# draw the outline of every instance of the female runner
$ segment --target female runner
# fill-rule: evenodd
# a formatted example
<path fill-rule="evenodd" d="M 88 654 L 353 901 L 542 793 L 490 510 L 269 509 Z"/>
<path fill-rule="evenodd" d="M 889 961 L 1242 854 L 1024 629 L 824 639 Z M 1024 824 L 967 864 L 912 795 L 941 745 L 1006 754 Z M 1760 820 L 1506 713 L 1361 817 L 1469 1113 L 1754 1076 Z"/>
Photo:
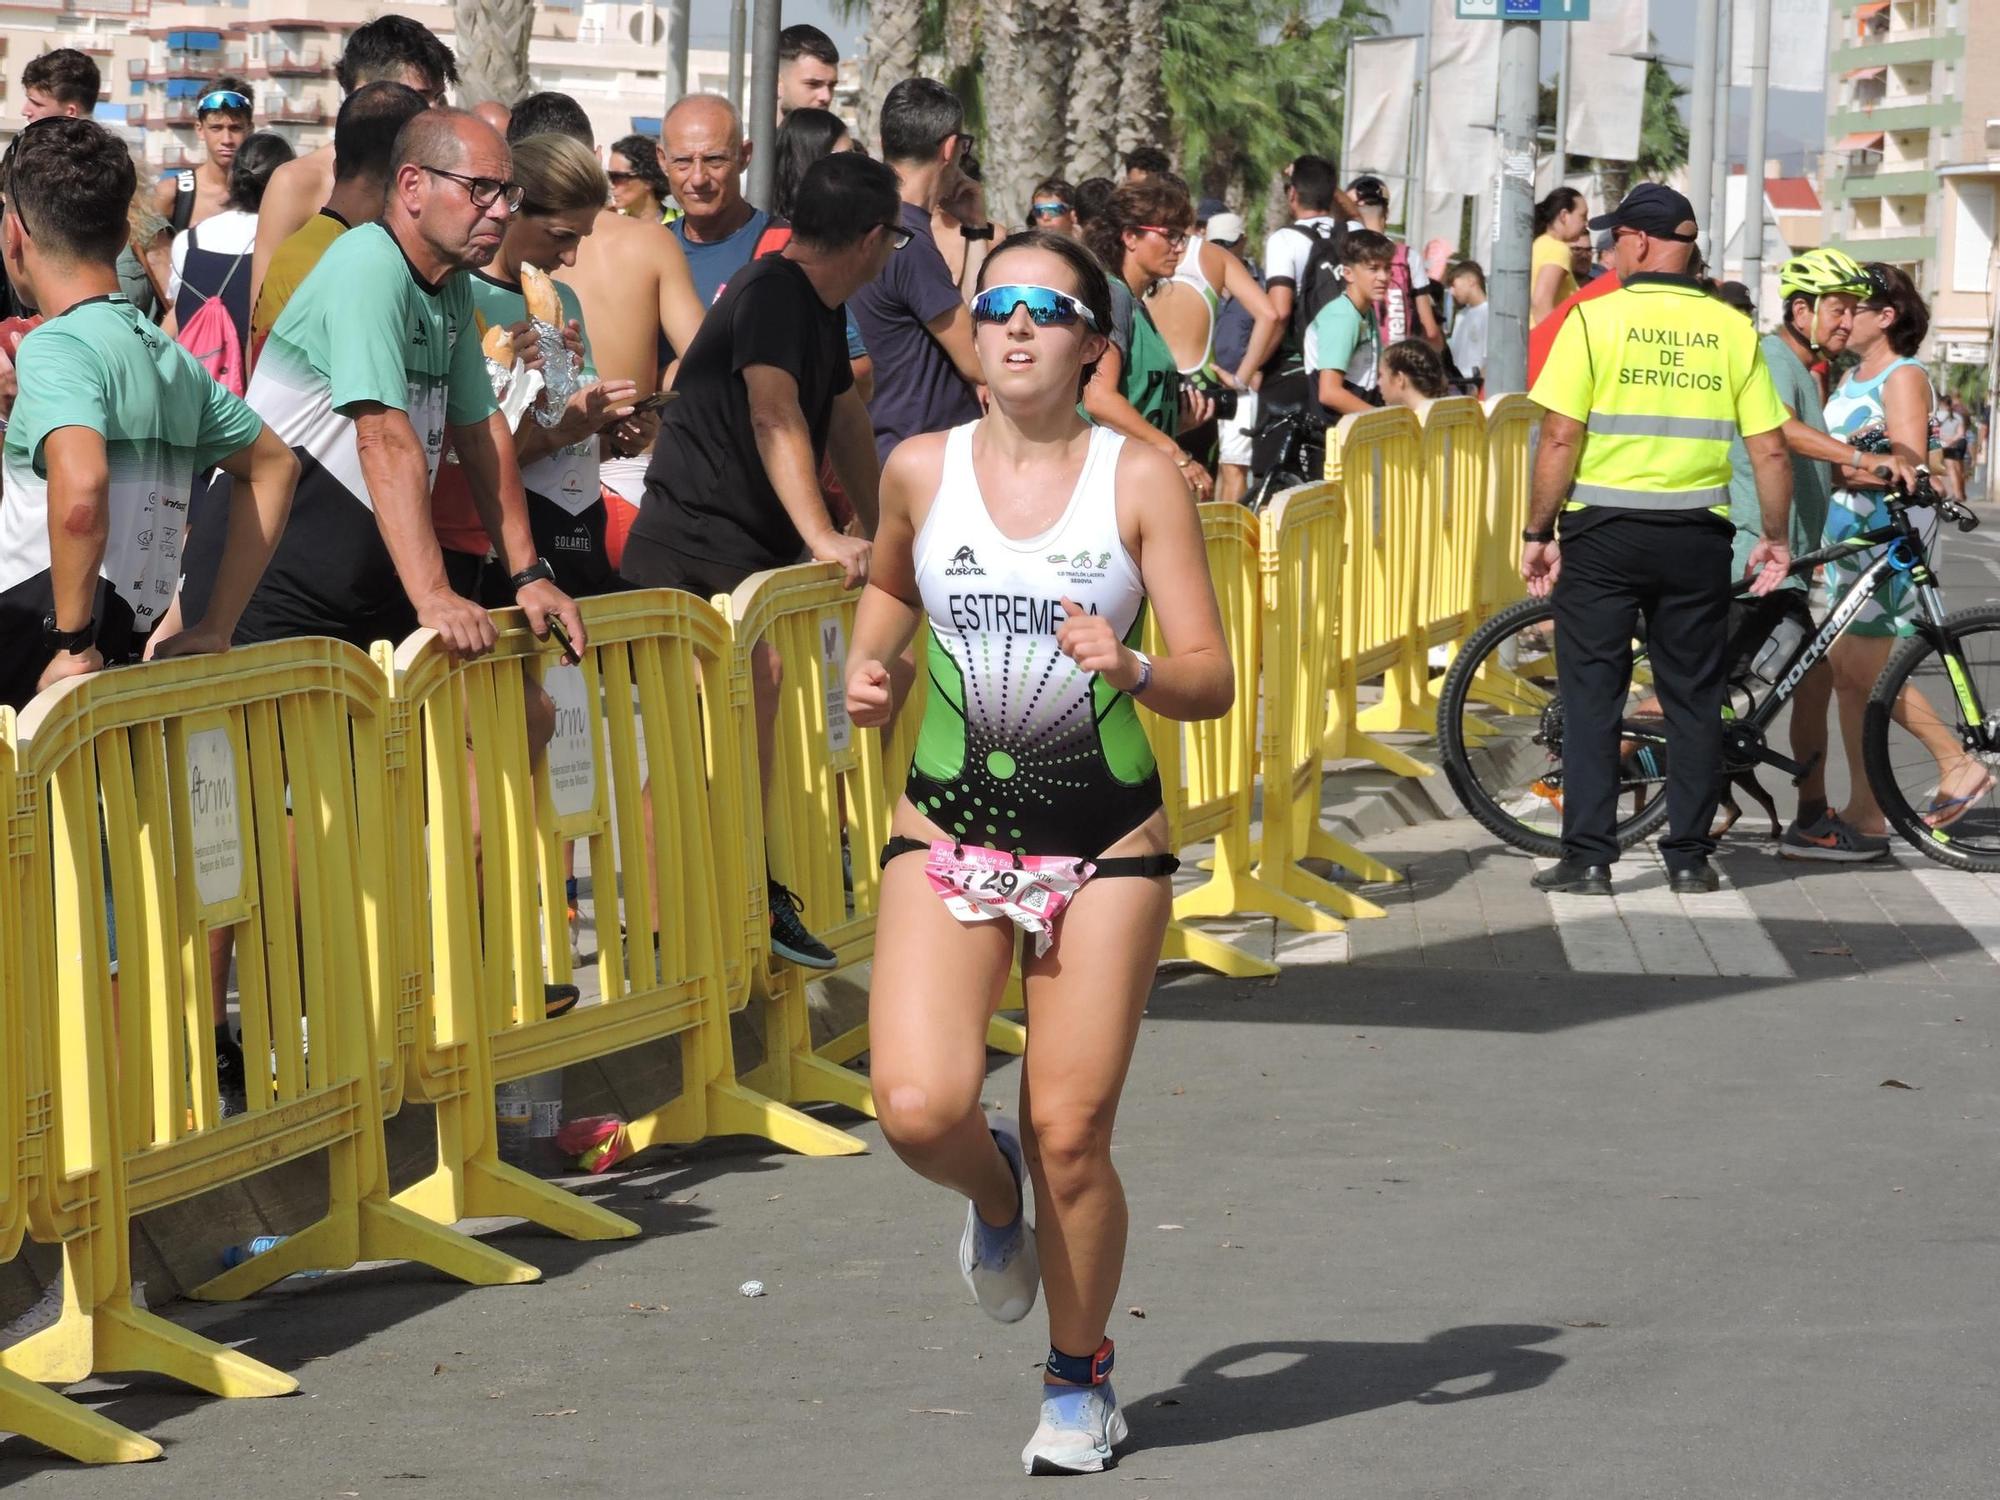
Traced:
<path fill-rule="evenodd" d="M 846 700 L 855 723 L 880 727 L 891 716 L 890 664 L 924 624 L 930 686 L 915 760 L 886 851 L 870 1005 L 873 1093 L 886 1139 L 915 1171 L 969 1198 L 959 1265 L 981 1308 L 1003 1322 L 1025 1318 L 1044 1284 L 1051 1331 L 1039 1426 L 1022 1455 L 1028 1473 L 1101 1471 L 1127 1432 L 1109 1382 L 1113 1349 L 1105 1333 L 1126 1247 L 1127 1211 L 1110 1153 L 1113 1119 L 1169 920 L 1171 857 L 1158 775 L 1133 702 L 1171 720 L 1221 716 L 1235 692 L 1196 511 L 1170 458 L 1080 417 L 1078 395 L 1106 348 L 1111 301 L 1104 269 L 1071 237 L 1030 230 L 1010 237 L 987 260 L 973 308 L 976 348 L 992 399 L 984 420 L 903 442 L 885 465 L 873 567 L 856 623 Z M 1013 958 L 1019 924 L 1030 1026 L 1017 1123 L 981 1112 L 986 1033 Z M 1153 662 L 1135 649 L 1150 600 L 1172 654 Z M 1034 1184 L 1034 1224 L 1025 1215 L 1024 1176 Z"/>

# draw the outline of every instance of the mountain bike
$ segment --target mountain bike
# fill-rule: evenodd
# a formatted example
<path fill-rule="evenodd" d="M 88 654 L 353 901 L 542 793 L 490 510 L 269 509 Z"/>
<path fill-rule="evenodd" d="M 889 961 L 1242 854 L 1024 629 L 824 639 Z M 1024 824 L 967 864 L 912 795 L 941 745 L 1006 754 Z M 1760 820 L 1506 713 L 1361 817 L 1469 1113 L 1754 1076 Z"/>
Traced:
<path fill-rule="evenodd" d="M 1980 524 L 1971 511 L 1937 492 L 1921 470 L 1915 487 L 1886 493 L 1887 523 L 1794 560 L 1789 575 L 1805 579 L 1822 563 L 1875 553 L 1865 569 L 1807 629 L 1774 614 L 1763 638 L 1735 642 L 1722 771 L 1730 777 L 1771 765 L 1799 782 L 1811 769 L 1769 745 L 1769 729 L 1806 676 L 1847 630 L 1877 584 L 1893 573 L 1906 574 L 1918 605 L 1915 633 L 1896 648 L 1868 696 L 1863 735 L 1863 771 L 1892 828 L 1929 859 L 1960 869 L 2000 873 L 2000 786 L 1990 787 L 1946 825 L 1930 812 L 1931 789 L 1940 780 L 1936 745 L 1946 742 L 2000 774 L 2000 606 L 1948 612 L 1929 549 L 1909 512 L 1927 507 L 1968 533 Z M 1557 650 L 1552 602 L 1530 599 L 1496 613 L 1471 634 L 1445 674 L 1438 713 L 1440 747 L 1448 780 L 1468 812 L 1502 841 L 1542 857 L 1561 855 L 1563 712 L 1556 671 Z M 1645 643 L 1639 640 L 1621 737 L 1618 844 L 1626 848 L 1656 831 L 1669 816 L 1664 793 L 1668 748 L 1664 725 L 1652 703 Z"/>

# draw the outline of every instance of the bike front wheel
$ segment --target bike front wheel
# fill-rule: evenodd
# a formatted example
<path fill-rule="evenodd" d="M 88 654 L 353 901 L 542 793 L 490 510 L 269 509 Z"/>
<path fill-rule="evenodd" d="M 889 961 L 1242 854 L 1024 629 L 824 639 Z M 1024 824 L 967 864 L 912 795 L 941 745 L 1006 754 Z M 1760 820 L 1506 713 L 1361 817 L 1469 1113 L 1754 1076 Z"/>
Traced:
<path fill-rule="evenodd" d="M 1460 649 L 1444 678 L 1438 715 L 1440 749 L 1447 778 L 1466 811 L 1491 833 L 1514 847 L 1548 859 L 1561 856 L 1564 718 L 1557 678 L 1553 606 L 1548 600 L 1528 599 L 1500 611 L 1477 628 Z M 1614 836 L 1622 849 L 1642 840 L 1667 820 L 1665 730 L 1650 699 L 1643 648 L 1635 646 L 1637 663 L 1621 739 L 1621 782 Z"/>
<path fill-rule="evenodd" d="M 1939 643 L 1918 635 L 1897 648 L 1870 694 L 1863 729 L 1864 766 L 1868 781 L 1892 828 L 1927 857 L 1955 869 L 2000 873 L 2000 737 L 2000 609 L 1975 607 L 1948 616 Z"/>

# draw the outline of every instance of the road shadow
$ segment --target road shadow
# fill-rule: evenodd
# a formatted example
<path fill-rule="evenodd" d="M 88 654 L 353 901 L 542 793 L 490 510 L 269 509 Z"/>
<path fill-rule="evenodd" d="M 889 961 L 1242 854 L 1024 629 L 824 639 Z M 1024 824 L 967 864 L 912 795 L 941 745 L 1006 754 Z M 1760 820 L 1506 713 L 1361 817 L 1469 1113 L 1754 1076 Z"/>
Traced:
<path fill-rule="evenodd" d="M 1562 1330 L 1545 1325 L 1471 1325 L 1444 1330 L 1419 1343 L 1277 1340 L 1238 1344 L 1209 1355 L 1190 1369 L 1178 1385 L 1124 1405 L 1136 1450 L 1193 1446 L 1308 1427 L 1366 1411 L 1405 1404 L 1440 1405 L 1531 1390 L 1547 1382 L 1568 1360 L 1534 1346 L 1558 1337 Z"/>

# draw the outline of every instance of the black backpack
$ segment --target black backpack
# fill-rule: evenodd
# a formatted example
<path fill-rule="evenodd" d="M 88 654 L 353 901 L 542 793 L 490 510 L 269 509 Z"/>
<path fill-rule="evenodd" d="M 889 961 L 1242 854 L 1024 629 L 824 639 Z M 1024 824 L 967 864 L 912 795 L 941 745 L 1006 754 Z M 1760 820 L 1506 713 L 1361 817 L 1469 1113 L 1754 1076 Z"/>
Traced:
<path fill-rule="evenodd" d="M 1310 243 L 1305 263 L 1297 280 L 1290 323 L 1282 346 L 1288 363 L 1295 366 L 1303 359 L 1304 338 L 1314 319 L 1330 303 L 1345 293 L 1342 259 L 1346 238 L 1346 226 L 1337 220 L 1331 224 L 1292 223 L 1273 233 L 1294 232 L 1306 236 Z"/>

